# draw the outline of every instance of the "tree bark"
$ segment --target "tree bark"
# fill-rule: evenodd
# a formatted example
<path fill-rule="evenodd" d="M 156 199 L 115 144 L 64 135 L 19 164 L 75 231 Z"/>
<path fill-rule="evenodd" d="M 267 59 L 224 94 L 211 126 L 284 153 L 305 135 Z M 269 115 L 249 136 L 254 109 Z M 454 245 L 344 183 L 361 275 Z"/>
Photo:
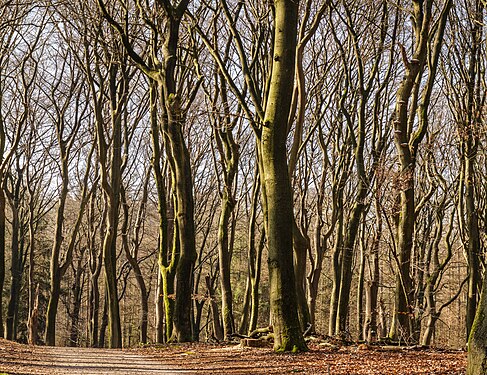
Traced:
<path fill-rule="evenodd" d="M 448 0 L 444 3 L 437 25 L 433 28 L 432 0 L 422 1 L 413 0 L 413 12 L 416 20 L 413 30 L 415 38 L 414 52 L 411 61 L 407 58 L 406 51 L 402 49 L 403 58 L 406 68 L 404 77 L 397 91 L 394 124 L 394 143 L 398 156 L 400 167 L 398 181 L 398 187 L 400 199 L 400 205 L 397 228 L 398 268 L 395 291 L 395 309 L 391 327 L 390 336 L 403 338 L 408 340 L 414 336 L 414 327 L 412 305 L 412 299 L 414 291 L 410 274 L 411 262 L 411 254 L 416 213 L 415 198 L 415 184 L 414 177 L 418 148 L 428 129 L 428 118 L 427 113 L 437 69 L 439 56 L 448 15 L 452 4 L 452 0 Z M 426 63 L 428 63 L 428 78 L 423 89 L 419 100 L 419 88 Z M 417 112 L 418 118 L 418 128 L 413 132 L 412 125 Z"/>
<path fill-rule="evenodd" d="M 163 291 L 163 287 L 162 276 L 160 271 L 158 268 L 157 283 L 155 302 L 156 308 L 155 307 L 156 321 L 155 327 L 156 331 L 155 342 L 161 344 L 165 342 L 164 317 L 164 306 Z"/>
<path fill-rule="evenodd" d="M 274 4 L 275 8 L 275 26 L 272 73 L 268 98 L 261 138 L 261 154 L 262 162 L 261 185 L 265 187 L 263 199 L 266 203 L 267 234 L 269 254 L 268 260 L 270 284 L 270 301 L 274 334 L 274 350 L 279 351 L 301 351 L 307 349 L 300 327 L 297 311 L 297 304 L 293 257 L 293 204 L 287 162 L 286 140 L 287 136 L 287 127 L 291 97 L 294 81 L 294 67 L 297 27 L 298 1 L 288 0 L 276 0 Z"/>
<path fill-rule="evenodd" d="M 6 327 L 6 338 L 9 340 L 16 340 L 17 336 L 18 314 L 18 303 L 20 295 L 23 269 L 22 258 L 21 233 L 20 235 L 21 228 L 19 208 L 20 202 L 20 187 L 22 179 L 22 170 L 17 166 L 17 171 L 18 175 L 13 187 L 13 191 L 7 193 L 9 203 L 12 213 L 12 222 L 11 226 L 12 230 L 11 239 L 11 281 L 8 305 L 7 304 Z"/>
<path fill-rule="evenodd" d="M 475 319 L 471 328 L 468 344 L 468 358 L 467 375 L 483 375 L 487 373 L 487 273 L 484 277 L 481 295 L 476 314 Z"/>

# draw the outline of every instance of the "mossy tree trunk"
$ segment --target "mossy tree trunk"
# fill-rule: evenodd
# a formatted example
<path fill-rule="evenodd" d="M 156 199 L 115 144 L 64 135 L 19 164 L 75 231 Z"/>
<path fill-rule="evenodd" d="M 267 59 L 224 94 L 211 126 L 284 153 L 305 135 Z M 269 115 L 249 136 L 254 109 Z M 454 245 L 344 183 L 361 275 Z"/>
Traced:
<path fill-rule="evenodd" d="M 472 325 L 468 342 L 468 356 L 467 375 L 483 375 L 487 373 L 487 274 L 485 274 L 480 299 L 474 321 Z"/>
<path fill-rule="evenodd" d="M 173 181 L 175 231 L 177 235 L 174 246 L 177 246 L 179 252 L 176 273 L 175 291 L 176 297 L 173 320 L 174 324 L 173 340 L 180 342 L 188 342 L 193 340 L 191 318 L 193 268 L 196 258 L 194 215 L 193 186 L 189 152 L 185 143 L 182 131 L 182 125 L 184 121 L 180 105 L 180 99 L 175 95 L 174 81 L 164 83 L 162 92 L 166 106 L 167 122 L 164 126 L 167 137 L 166 151 L 168 155 Z M 171 57 L 177 55 L 175 47 Z M 174 70 L 171 77 L 174 79 Z"/>
<path fill-rule="evenodd" d="M 157 97 L 161 106 L 163 116 L 161 129 L 172 180 L 174 216 L 174 231 L 173 258 L 176 276 L 165 267 L 160 259 L 161 270 L 165 293 L 173 288 L 175 276 L 175 302 L 172 319 L 174 326 L 171 339 L 180 342 L 193 341 L 191 310 L 192 303 L 193 267 L 197 257 L 195 241 L 193 186 L 190 157 L 183 132 L 187 112 L 195 97 L 201 83 L 201 79 L 190 82 L 180 82 L 179 77 L 187 75 L 179 70 L 189 68 L 178 61 L 182 53 L 189 53 L 189 49 L 181 49 L 179 37 L 182 18 L 188 7 L 189 0 L 175 2 L 164 0 L 151 5 L 139 3 L 139 14 L 145 26 L 149 26 L 147 33 L 151 39 L 147 42 L 153 47 L 147 56 L 139 55 L 134 48 L 123 21 L 118 21 L 109 13 L 103 0 L 97 0 L 103 16 L 118 34 L 129 56 L 137 66 L 157 87 Z M 189 94 L 184 103 L 178 92 L 188 90 Z M 161 213 L 166 203 L 159 202 L 159 209 Z M 172 309 L 167 309 L 166 314 L 171 313 Z M 181 85 L 189 85 L 183 89 Z M 170 320 L 165 323 L 171 325 Z"/>

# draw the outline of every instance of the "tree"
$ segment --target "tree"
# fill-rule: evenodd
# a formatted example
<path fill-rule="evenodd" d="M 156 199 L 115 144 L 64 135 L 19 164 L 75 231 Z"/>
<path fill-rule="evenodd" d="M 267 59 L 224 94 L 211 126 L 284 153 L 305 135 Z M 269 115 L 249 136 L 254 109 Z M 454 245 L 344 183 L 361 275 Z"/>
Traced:
<path fill-rule="evenodd" d="M 193 183 L 188 149 L 183 136 L 183 128 L 186 115 L 202 81 L 189 75 L 189 83 L 178 80 L 178 69 L 185 69 L 185 64 L 178 64 L 177 58 L 180 45 L 179 38 L 181 22 L 190 0 L 184 0 L 174 5 L 168 0 L 145 7 L 139 1 L 135 4 L 144 23 L 153 35 L 149 42 L 152 46 L 148 61 L 144 60 L 136 51 L 130 41 L 130 36 L 125 32 L 125 28 L 110 15 L 103 0 L 98 0 L 101 11 L 108 22 L 118 34 L 128 54 L 143 73 L 157 84 L 158 99 L 162 105 L 163 117 L 162 129 L 164 133 L 165 148 L 171 170 L 174 198 L 175 229 L 174 254 L 177 258 L 176 273 L 176 298 L 173 319 L 174 327 L 173 338 L 179 342 L 192 341 L 191 310 L 192 274 L 196 255 L 194 217 Z M 179 94 L 185 85 L 188 92 L 187 98 L 181 98 Z M 156 19 L 152 19 L 150 15 L 155 15 Z"/>
<path fill-rule="evenodd" d="M 469 272 L 466 313 L 466 331 L 468 339 L 477 308 L 481 285 L 481 243 L 478 194 L 475 187 L 477 183 L 477 156 L 481 141 L 480 136 L 482 125 L 482 109 L 486 98 L 485 91 L 482 86 L 483 74 L 482 44 L 483 32 L 483 12 L 484 4 L 480 1 L 468 1 L 463 6 L 455 5 L 454 20 L 450 32 L 457 38 L 461 40 L 454 48 L 450 48 L 447 61 L 452 61 L 447 65 L 449 72 L 446 76 L 447 84 L 447 98 L 454 118 L 457 125 L 461 165 L 460 170 L 460 182 L 458 188 L 458 196 L 459 224 L 462 234 L 462 240 L 468 262 Z M 461 28 L 457 26 L 458 22 L 468 24 L 470 28 Z"/>
<path fill-rule="evenodd" d="M 412 305 L 412 282 L 410 274 L 411 256 L 415 218 L 417 211 L 414 185 L 416 160 L 419 147 L 428 129 L 428 111 L 436 75 L 444 33 L 452 1 L 448 0 L 444 3 L 439 16 L 434 23 L 433 14 L 433 0 L 421 1 L 413 0 L 412 27 L 413 53 L 410 60 L 404 47 L 400 45 L 405 71 L 403 79 L 398 88 L 394 121 L 394 142 L 400 166 L 398 179 L 400 200 L 397 227 L 398 267 L 395 290 L 395 309 L 390 334 L 408 339 L 413 336 L 414 329 L 411 309 Z M 428 77 L 422 86 L 422 79 L 426 66 L 428 70 Z M 416 114 L 418 118 L 418 127 L 413 130 Z"/>
<path fill-rule="evenodd" d="M 293 219 L 292 196 L 288 172 L 286 144 L 290 99 L 288 93 L 292 91 L 294 83 L 294 63 L 296 50 L 298 2 L 290 0 L 275 1 L 275 21 L 272 71 L 266 109 L 263 121 L 259 148 L 261 152 L 261 181 L 266 210 L 266 235 L 268 243 L 268 260 L 270 283 L 270 292 L 272 320 L 274 328 L 274 350 L 279 351 L 301 351 L 306 349 L 297 314 L 297 306 L 293 259 Z"/>
<path fill-rule="evenodd" d="M 61 289 L 61 281 L 71 265 L 73 254 L 84 212 L 89 196 L 88 178 L 90 174 L 90 159 L 86 164 L 82 189 L 79 214 L 66 242 L 65 241 L 65 212 L 68 196 L 70 177 L 69 169 L 79 141 L 80 129 L 86 112 L 88 108 L 88 101 L 84 100 L 85 88 L 80 79 L 81 72 L 73 65 L 74 59 L 67 50 L 60 53 L 57 67 L 58 80 L 46 94 L 53 109 L 49 113 L 55 136 L 60 158 L 58 167 L 61 178 L 60 194 L 57 203 L 54 236 L 50 262 L 50 294 L 47 312 L 46 345 L 56 346 L 56 319 Z"/>
<path fill-rule="evenodd" d="M 347 330 L 347 322 L 352 276 L 352 266 L 355 245 L 359 231 L 360 222 L 366 210 L 366 200 L 370 191 L 370 183 L 373 179 L 386 143 L 388 123 L 384 124 L 378 121 L 372 122 L 372 128 L 367 130 L 367 114 L 370 100 L 375 89 L 376 106 L 372 106 L 371 111 L 380 111 L 377 107 L 377 97 L 381 96 L 390 79 L 393 62 L 392 53 L 386 66 L 383 77 L 378 76 L 381 70 L 381 63 L 384 58 L 385 46 L 389 24 L 389 8 L 386 2 L 377 5 L 377 9 L 371 8 L 372 14 L 377 14 L 378 20 L 371 23 L 376 23 L 380 26 L 377 31 L 380 37 L 374 47 L 361 46 L 359 36 L 371 26 L 367 24 L 357 25 L 351 7 L 345 1 L 344 8 L 347 29 L 353 44 L 353 54 L 355 59 L 356 73 L 347 67 L 348 63 L 343 45 L 340 45 L 346 80 L 353 88 L 353 83 L 349 82 L 355 73 L 357 77 L 358 105 L 352 99 L 349 104 L 357 108 L 357 114 L 351 114 L 346 104 L 347 97 L 341 102 L 340 106 L 349 129 L 350 139 L 353 149 L 355 167 L 357 175 L 356 193 L 350 215 L 345 227 L 340 268 L 340 287 L 335 332 L 345 338 Z M 365 67 L 364 56 L 369 47 L 376 53 L 368 63 L 369 67 Z M 396 14 L 389 43 L 394 44 L 397 31 L 397 14 Z M 366 151 L 371 155 L 371 166 L 366 165 Z M 368 134 L 372 134 L 370 145 L 366 140 Z M 362 290 L 359 290 L 358 297 L 362 297 Z M 373 30 L 370 35 L 375 35 Z M 361 302 L 357 306 L 361 308 Z M 334 39 L 338 40 L 336 34 Z"/>

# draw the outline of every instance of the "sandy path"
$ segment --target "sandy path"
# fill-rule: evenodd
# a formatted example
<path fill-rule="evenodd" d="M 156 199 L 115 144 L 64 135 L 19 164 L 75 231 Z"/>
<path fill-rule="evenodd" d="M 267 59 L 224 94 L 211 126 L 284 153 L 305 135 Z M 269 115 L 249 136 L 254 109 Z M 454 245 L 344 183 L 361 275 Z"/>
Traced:
<path fill-rule="evenodd" d="M 0 374 L 66 374 L 70 375 L 85 374 L 151 374 L 218 375 L 222 374 L 243 375 L 282 375 L 286 374 L 321 375 L 325 374 L 344 375 L 392 375 L 465 375 L 467 355 L 464 351 L 430 350 L 419 350 L 403 348 L 386 349 L 381 347 L 359 350 L 357 346 L 334 348 L 327 346 L 313 345 L 308 352 L 297 355 L 291 354 L 275 354 L 271 348 L 244 348 L 233 345 L 189 344 L 178 344 L 123 350 L 51 347 L 34 347 L 15 343 L 0 338 Z"/>
<path fill-rule="evenodd" d="M 21 356 L 5 348 L 1 348 L 0 363 L 0 373 L 5 372 L 9 374 L 68 374 L 72 375 L 85 374 L 189 374 L 174 364 L 168 365 L 153 357 L 127 351 L 103 349 L 52 347 L 27 347 Z"/>

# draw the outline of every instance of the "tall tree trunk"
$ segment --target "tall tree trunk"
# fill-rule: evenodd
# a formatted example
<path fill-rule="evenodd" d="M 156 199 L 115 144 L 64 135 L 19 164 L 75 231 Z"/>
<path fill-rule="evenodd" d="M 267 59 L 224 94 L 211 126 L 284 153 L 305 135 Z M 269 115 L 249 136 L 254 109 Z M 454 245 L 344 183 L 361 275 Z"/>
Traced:
<path fill-rule="evenodd" d="M 481 247 L 479 229 L 479 221 L 476 204 L 475 184 L 476 186 L 475 167 L 479 143 L 478 133 L 482 126 L 482 114 L 480 92 L 480 88 L 482 84 L 482 66 L 483 11 L 484 5 L 479 1 L 475 1 L 473 12 L 473 25 L 471 29 L 471 45 L 469 49 L 469 61 L 468 76 L 466 84 L 467 88 L 467 103 L 465 123 L 459 125 L 459 132 L 461 139 L 462 167 L 464 175 L 460 182 L 460 189 L 464 190 L 464 194 L 460 193 L 460 197 L 464 197 L 464 202 L 458 203 L 465 206 L 466 227 L 465 232 L 467 244 L 466 249 L 469 272 L 466 313 L 466 326 L 468 339 L 475 315 L 481 282 Z"/>
<path fill-rule="evenodd" d="M 376 219 L 376 231 L 370 252 L 370 268 L 371 278 L 366 287 L 366 307 L 364 329 L 364 339 L 368 342 L 375 342 L 379 336 L 378 327 L 378 296 L 380 276 L 379 257 L 379 252 L 382 235 L 382 215 L 380 209 L 380 201 L 376 191 L 375 203 Z"/>
<path fill-rule="evenodd" d="M 330 299 L 328 334 L 329 336 L 333 336 L 337 333 L 336 330 L 337 313 L 338 309 L 339 296 L 341 280 L 340 266 L 341 262 L 340 263 L 343 241 L 343 197 L 341 196 L 338 202 L 338 214 L 336 228 L 336 234 L 332 257 L 332 264 L 333 284 Z"/>
<path fill-rule="evenodd" d="M 16 340 L 17 336 L 18 310 L 18 303 L 20 295 L 23 269 L 22 260 L 22 251 L 20 234 L 21 228 L 19 208 L 20 202 L 20 186 L 22 178 L 22 171 L 18 168 L 18 178 L 14 185 L 14 192 L 8 192 L 8 199 L 12 214 L 12 222 L 11 226 L 12 230 L 11 241 L 11 282 L 9 298 L 7 307 L 6 326 L 6 338 L 9 340 Z"/>
<path fill-rule="evenodd" d="M 174 299 L 170 297 L 174 292 L 174 281 L 178 256 L 177 225 L 172 226 L 173 239 L 169 242 L 169 214 L 168 210 L 165 178 L 163 165 L 161 165 L 163 157 L 160 136 L 157 105 L 158 99 L 158 89 L 157 82 L 150 80 L 149 90 L 150 96 L 151 131 L 152 149 L 152 166 L 157 192 L 158 213 L 159 217 L 158 242 L 158 261 L 161 283 L 159 287 L 161 291 L 161 296 L 163 305 L 161 309 L 157 310 L 160 313 L 164 312 L 164 317 L 159 321 L 158 327 L 165 324 L 165 332 L 158 337 L 165 342 L 172 337 L 174 309 L 175 304 Z M 173 248 L 169 255 L 169 247 Z"/>
<path fill-rule="evenodd" d="M 178 259 L 175 269 L 175 294 L 176 298 L 172 320 L 174 327 L 171 339 L 180 342 L 188 342 L 193 340 L 192 327 L 192 306 L 193 268 L 197 257 L 195 239 L 193 186 L 190 155 L 183 134 L 186 112 L 201 83 L 201 79 L 188 89 L 194 93 L 189 96 L 190 102 L 187 107 L 182 104 L 183 98 L 179 97 L 180 89 L 178 82 L 180 48 L 179 43 L 180 24 L 189 2 L 188 0 L 181 1 L 175 5 L 168 1 L 158 3 L 160 8 L 155 17 L 150 23 L 156 27 L 151 28 L 153 46 L 157 46 L 149 56 L 148 63 L 136 51 L 130 43 L 131 38 L 126 33 L 126 27 L 114 19 L 109 13 L 103 0 L 97 0 L 98 4 L 105 18 L 118 34 L 128 54 L 141 71 L 157 86 L 163 114 L 162 130 L 164 135 L 165 149 L 173 180 L 175 235 L 175 242 L 173 248 L 178 251 L 171 260 Z M 161 270 L 166 291 L 173 287 L 169 283 L 173 277 L 161 261 L 159 265 L 165 268 Z M 164 40 L 161 47 L 164 60 L 160 61 L 159 50 L 160 40 Z M 166 308 L 166 315 L 172 311 Z M 151 15 L 153 10 L 146 9 Z"/>
<path fill-rule="evenodd" d="M 28 186 L 29 196 L 29 201 L 28 205 L 29 209 L 29 221 L 28 225 L 29 235 L 29 263 L 28 286 L 28 341 L 30 345 L 36 345 L 37 343 L 38 327 L 37 329 L 38 321 L 38 306 L 39 284 L 35 285 L 34 275 L 35 259 L 35 253 L 36 249 L 35 242 L 35 219 L 34 217 L 35 213 L 34 196 L 33 198 L 34 192 L 30 186 Z M 34 308 L 37 302 L 37 309 Z"/>
<path fill-rule="evenodd" d="M 123 115 L 126 108 L 126 101 L 129 82 L 127 68 L 124 62 L 118 63 L 111 61 L 109 67 L 109 92 L 111 115 L 111 123 L 112 133 L 110 146 L 112 150 L 110 161 L 108 158 L 108 149 L 103 122 L 99 120 L 96 125 L 101 182 L 101 186 L 104 194 L 107 216 L 107 226 L 102 248 L 104 263 L 105 279 L 107 290 L 108 306 L 109 348 L 122 348 L 122 336 L 119 301 L 117 286 L 117 241 L 118 233 L 122 176 L 122 139 Z"/>
<path fill-rule="evenodd" d="M 294 80 L 294 65 L 296 45 L 298 1 L 288 0 L 276 0 L 274 4 L 275 8 L 275 25 L 272 74 L 261 137 L 261 152 L 262 164 L 261 183 L 264 190 L 263 200 L 265 200 L 268 247 L 268 261 L 270 284 L 270 301 L 274 334 L 274 350 L 279 351 L 298 351 L 307 350 L 299 323 L 293 260 L 293 202 L 288 171 L 286 146 L 288 118 L 291 98 L 289 94 L 293 90 Z"/>
<path fill-rule="evenodd" d="M 364 326 L 364 313 L 363 302 L 364 288 L 365 268 L 366 258 L 365 251 L 366 253 L 365 242 L 363 236 L 365 236 L 365 221 L 362 226 L 362 238 L 360 246 L 361 248 L 360 258 L 359 271 L 357 290 L 357 331 L 358 329 L 357 337 L 359 341 L 364 340 L 363 330 Z"/>
<path fill-rule="evenodd" d="M 487 273 L 485 273 L 483 283 L 482 290 L 474 322 L 471 328 L 468 344 L 468 358 L 467 375 L 483 375 L 487 373 L 487 293 Z"/>
<path fill-rule="evenodd" d="M 175 275 L 176 279 L 175 291 L 176 297 L 173 320 L 174 325 L 173 338 L 179 342 L 189 342 L 193 340 L 191 319 L 193 267 L 197 256 L 196 252 L 194 218 L 193 184 L 189 151 L 184 140 L 183 131 L 184 115 L 183 117 L 180 101 L 175 91 L 174 70 L 174 61 L 167 61 L 166 76 L 166 82 L 161 88 L 161 95 L 163 95 L 166 108 L 167 121 L 164 126 L 167 137 L 166 149 L 173 178 L 174 210 L 175 223 L 177 236 L 175 238 L 179 252 Z M 171 60 L 176 55 L 177 35 L 175 35 L 176 43 L 168 47 L 172 54 L 167 58 Z"/>
<path fill-rule="evenodd" d="M 349 335 L 347 327 L 348 311 L 352 278 L 352 267 L 356 238 L 358 234 L 360 221 L 364 207 L 363 199 L 365 195 L 362 199 L 358 197 L 353 209 L 352 213 L 346 228 L 346 233 L 344 238 L 340 264 L 340 282 L 339 295 L 337 307 L 337 314 L 335 332 L 343 338 L 345 338 Z"/>
<path fill-rule="evenodd" d="M 399 336 L 408 340 L 413 337 L 414 329 L 412 305 L 413 287 L 410 274 L 411 262 L 411 254 L 416 211 L 415 200 L 415 187 L 414 176 L 418 149 L 428 129 L 428 110 L 436 74 L 443 37 L 449 12 L 452 4 L 452 0 L 447 0 L 444 4 L 435 26 L 432 11 L 434 0 L 421 1 L 413 0 L 413 13 L 416 20 L 413 30 L 415 42 L 412 60 L 408 61 L 405 49 L 401 49 L 406 68 L 404 77 L 397 91 L 394 124 L 394 142 L 400 165 L 398 184 L 400 203 L 399 218 L 397 228 L 398 270 L 396 278 L 395 297 L 395 309 L 391 327 L 390 336 Z M 428 77 L 419 99 L 419 90 L 426 63 L 428 67 Z M 413 132 L 412 126 L 417 112 L 418 118 L 418 128 Z"/>
<path fill-rule="evenodd" d="M 467 338 L 470 333 L 477 308 L 477 303 L 479 296 L 479 289 L 481 280 L 480 253 L 480 241 L 477 210 L 475 203 L 475 175 L 474 168 L 476 151 L 472 151 L 472 147 L 467 147 L 471 150 L 466 150 L 467 154 L 464 158 L 465 178 L 464 182 L 465 188 L 465 204 L 466 210 L 465 214 L 467 219 L 467 256 L 469 271 L 466 311 L 466 320 Z"/>

